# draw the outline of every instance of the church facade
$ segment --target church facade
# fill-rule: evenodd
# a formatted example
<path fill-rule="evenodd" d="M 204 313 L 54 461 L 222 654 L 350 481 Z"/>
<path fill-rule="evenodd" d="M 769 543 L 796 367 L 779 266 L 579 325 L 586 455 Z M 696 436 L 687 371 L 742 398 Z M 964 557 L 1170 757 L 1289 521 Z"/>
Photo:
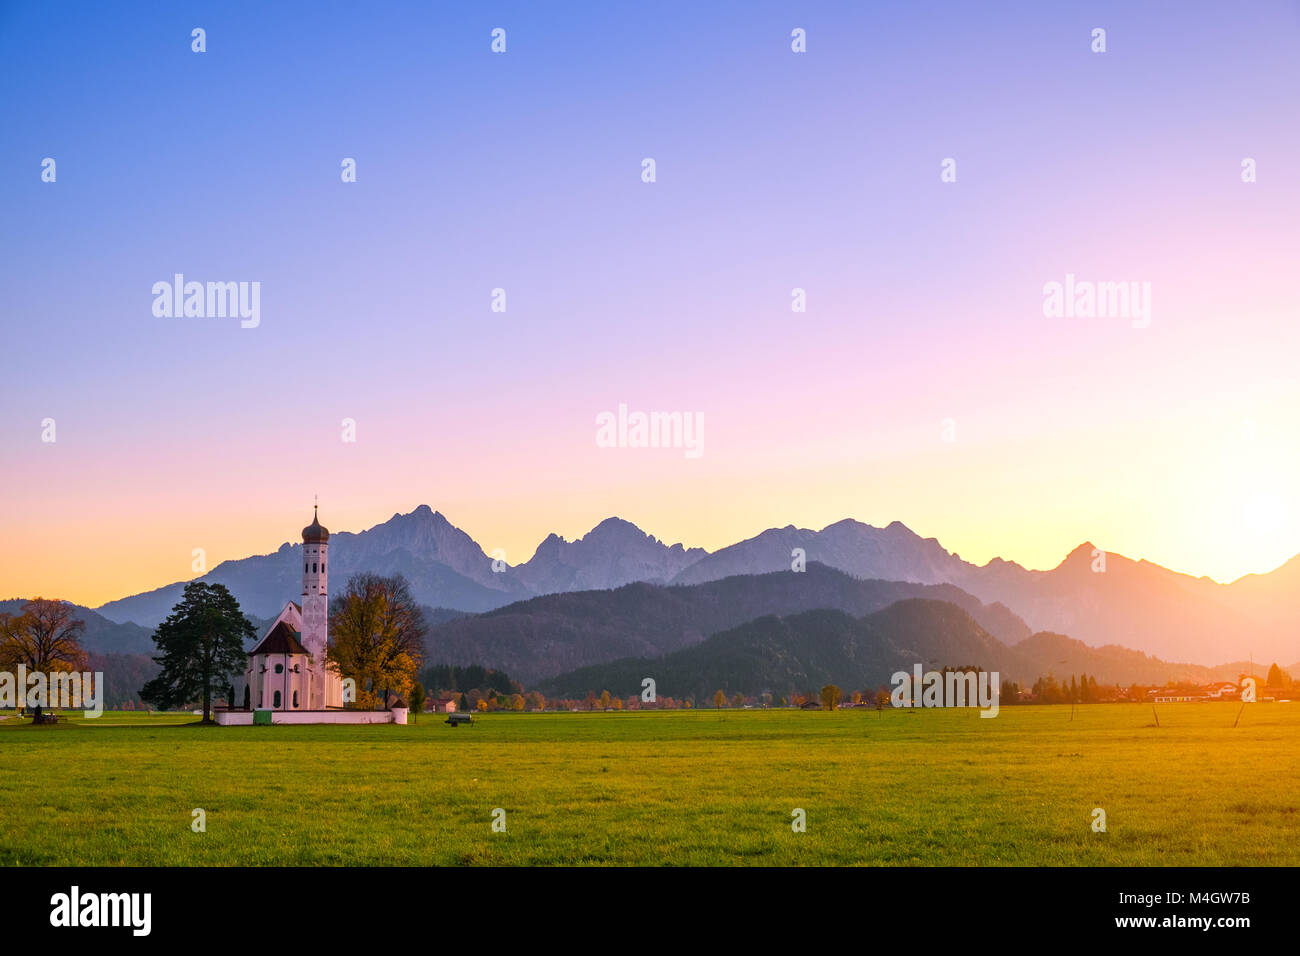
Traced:
<path fill-rule="evenodd" d="M 329 531 L 319 524 L 318 514 L 314 513 L 313 522 L 302 531 L 303 553 L 303 582 L 300 602 L 289 601 L 251 652 L 244 678 L 242 694 L 244 710 L 299 711 L 341 710 L 344 706 L 342 681 L 336 669 L 325 660 L 328 641 L 328 553 Z"/>

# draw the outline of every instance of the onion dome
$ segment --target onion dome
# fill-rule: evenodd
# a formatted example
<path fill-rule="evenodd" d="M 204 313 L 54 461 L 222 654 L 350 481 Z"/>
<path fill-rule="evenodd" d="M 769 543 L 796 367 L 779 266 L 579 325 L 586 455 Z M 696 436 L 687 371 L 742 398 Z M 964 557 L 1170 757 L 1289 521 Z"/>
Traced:
<path fill-rule="evenodd" d="M 316 513 L 316 506 L 314 506 L 313 522 L 308 526 L 303 529 L 302 534 L 303 543 L 327 543 L 329 536 L 329 531 L 319 523 L 318 517 Z"/>

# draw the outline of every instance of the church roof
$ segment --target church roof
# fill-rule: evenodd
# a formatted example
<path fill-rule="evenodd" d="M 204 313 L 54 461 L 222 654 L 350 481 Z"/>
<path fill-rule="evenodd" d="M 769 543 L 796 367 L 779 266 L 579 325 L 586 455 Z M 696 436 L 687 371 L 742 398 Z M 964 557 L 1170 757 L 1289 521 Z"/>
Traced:
<path fill-rule="evenodd" d="M 302 531 L 303 543 L 324 543 L 328 541 L 329 535 L 329 530 L 320 525 L 315 508 L 314 509 L 313 522 Z"/>
<path fill-rule="evenodd" d="M 300 632 L 295 632 L 283 621 L 279 621 L 260 643 L 250 652 L 250 656 L 269 654 L 300 654 L 305 655 L 309 653 L 303 646 L 298 638 Z"/>

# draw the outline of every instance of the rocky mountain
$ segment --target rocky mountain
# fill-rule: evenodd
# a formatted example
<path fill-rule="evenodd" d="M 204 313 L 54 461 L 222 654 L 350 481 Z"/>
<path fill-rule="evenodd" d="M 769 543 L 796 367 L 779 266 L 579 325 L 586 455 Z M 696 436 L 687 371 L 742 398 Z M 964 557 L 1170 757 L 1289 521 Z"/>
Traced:
<path fill-rule="evenodd" d="M 474 663 L 506 671 L 528 685 L 561 672 L 628 656 L 657 657 L 703 641 L 710 635 L 761 616 L 830 608 L 858 616 L 878 610 L 905 597 L 926 597 L 958 604 L 1012 641 L 1028 636 L 1028 627 L 1004 608 L 989 607 L 954 586 L 861 580 L 814 562 L 799 574 L 788 569 L 761 575 L 742 575 L 696 585 L 661 586 L 637 583 L 612 590 L 569 592 L 536 598 L 433 628 L 426 641 L 428 662 L 459 665 Z"/>
<path fill-rule="evenodd" d="M 491 560 L 467 534 L 451 524 L 445 517 L 424 504 L 407 515 L 394 514 L 393 518 L 361 533 L 335 532 L 329 536 L 330 584 L 338 591 L 352 574 L 363 571 L 386 575 L 401 573 L 409 580 L 413 597 L 422 604 L 475 612 L 498 607 L 533 593 L 507 573 L 493 573 Z M 274 617 L 288 600 L 296 600 L 301 592 L 302 544 L 285 542 L 275 553 L 223 562 L 198 580 L 226 585 L 247 614 L 257 618 Z M 162 621 L 180 599 L 186 582 L 181 582 L 105 604 L 97 610 L 104 616 L 117 621 L 132 621 L 152 628 Z"/>
<path fill-rule="evenodd" d="M 899 521 L 880 529 L 848 518 L 817 531 L 790 526 L 769 529 L 754 537 L 713 552 L 680 573 L 672 583 L 691 584 L 741 574 L 761 574 L 790 568 L 794 549 L 803 549 L 807 561 L 824 563 L 859 578 L 915 582 L 928 584 L 951 582 L 965 563 L 949 553 L 934 539 L 922 539 Z"/>
<path fill-rule="evenodd" d="M 585 536 L 571 543 L 553 533 L 526 564 L 494 570 L 492 560 L 470 536 L 425 504 L 406 515 L 399 514 L 361 533 L 332 532 L 329 540 L 331 586 L 338 591 L 352 573 L 366 571 L 384 575 L 403 574 L 410 583 L 413 596 L 422 604 L 471 612 L 487 611 L 535 595 L 566 591 L 616 587 L 635 581 L 666 582 L 707 552 L 661 543 L 629 522 L 614 518 L 606 519 Z M 274 553 L 223 562 L 198 580 L 228 586 L 247 614 L 259 618 L 272 617 L 301 591 L 302 544 L 288 541 Z M 180 599 L 186 582 L 176 583 L 108 603 L 97 610 L 114 621 L 132 621 L 151 628 L 161 622 Z"/>
<path fill-rule="evenodd" d="M 842 521 L 818 531 L 789 527 L 770 530 L 716 552 L 686 568 L 673 583 L 696 583 L 731 574 L 756 574 L 790 567 L 792 549 L 802 547 L 808 561 L 820 561 L 856 576 L 927 583 L 950 582 L 985 602 L 1004 604 L 1027 622 L 1031 630 L 1064 632 L 1091 645 L 1119 644 L 1170 660 L 1186 660 L 1207 664 L 1233 658 L 1294 659 L 1300 651 L 1300 555 L 1269 574 L 1250 575 L 1228 585 L 1181 574 L 1146 561 L 1135 561 L 1115 553 L 1104 553 L 1087 541 L 1075 549 L 1054 569 L 1038 572 L 998 558 L 978 567 L 945 550 L 934 538 L 923 539 L 898 522 L 881 529 L 855 521 Z"/>
<path fill-rule="evenodd" d="M 1228 585 L 1183 574 L 1107 552 L 1103 571 L 1099 570 L 1101 552 L 1085 541 L 1052 570 L 1032 570 L 999 558 L 978 567 L 897 522 L 881 528 L 846 519 L 819 530 L 779 527 L 711 553 L 663 543 L 625 520 L 610 517 L 575 542 L 549 535 L 526 564 L 497 568 L 479 545 L 439 513 L 424 505 L 363 532 L 331 534 L 331 576 L 336 590 L 356 571 L 406 575 L 420 603 L 471 612 L 489 611 L 538 595 L 622 587 L 634 582 L 694 585 L 736 576 L 790 572 L 793 551 L 801 548 L 808 562 L 821 563 L 860 579 L 953 585 L 987 605 L 984 616 L 1003 615 L 997 629 L 1011 644 L 1036 631 L 1065 633 L 1092 646 L 1121 645 L 1168 660 L 1185 660 L 1207 665 L 1229 659 L 1294 660 L 1300 652 L 1300 555 L 1269 574 L 1249 575 Z M 221 563 L 202 579 L 228 585 L 248 614 L 271 617 L 300 589 L 301 545 L 289 541 L 274 553 Z M 98 610 L 110 620 L 156 626 L 180 598 L 183 581 L 106 604 Z"/>
<path fill-rule="evenodd" d="M 582 538 L 569 543 L 555 533 L 547 537 L 530 560 L 510 571 L 535 594 L 614 588 L 633 582 L 665 583 L 708 554 L 701 548 L 686 549 L 681 543 L 667 546 L 629 522 L 611 517 L 603 521 Z"/>

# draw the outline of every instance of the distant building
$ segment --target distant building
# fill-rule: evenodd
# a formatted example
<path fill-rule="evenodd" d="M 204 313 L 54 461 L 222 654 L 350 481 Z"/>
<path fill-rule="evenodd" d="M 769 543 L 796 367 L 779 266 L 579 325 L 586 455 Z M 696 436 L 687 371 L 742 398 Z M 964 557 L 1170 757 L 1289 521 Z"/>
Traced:
<path fill-rule="evenodd" d="M 454 698 L 427 698 L 423 707 L 426 712 L 439 713 L 452 713 L 456 712 L 456 703 Z"/>

